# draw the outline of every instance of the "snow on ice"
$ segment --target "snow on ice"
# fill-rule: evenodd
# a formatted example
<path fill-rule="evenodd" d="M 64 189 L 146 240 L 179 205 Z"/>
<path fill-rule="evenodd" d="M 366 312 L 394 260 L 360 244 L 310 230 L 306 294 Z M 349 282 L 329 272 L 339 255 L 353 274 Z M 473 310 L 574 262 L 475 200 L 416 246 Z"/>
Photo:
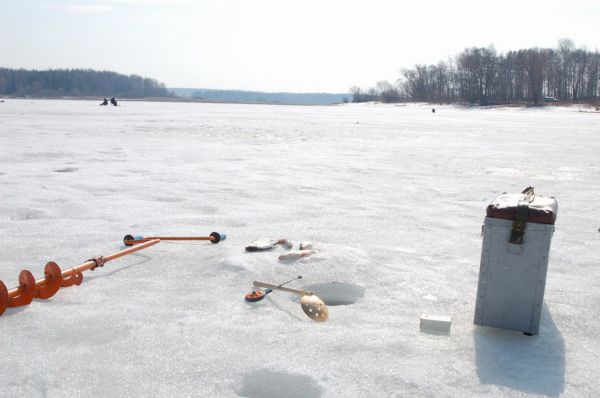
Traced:
<path fill-rule="evenodd" d="M 83 285 L 62 289 L 49 300 L 7 310 L 0 320 L 0 396 L 38 397 L 107 396 L 330 397 L 599 396 L 600 316 L 599 267 L 600 116 L 572 108 L 469 108 L 423 105 L 352 104 L 322 107 L 131 102 L 121 101 L 119 107 L 99 107 L 96 101 L 8 100 L 0 105 L 0 249 L 0 279 L 10 288 L 16 286 L 20 269 L 30 269 L 39 279 L 48 260 L 68 269 L 96 255 L 120 251 L 123 235 L 205 235 L 213 231 L 226 232 L 229 238 L 221 244 L 165 242 L 85 274 Z M 531 184 L 539 195 L 558 197 L 559 211 L 551 249 L 540 335 L 528 337 L 516 332 L 472 326 L 482 241 L 480 235 L 486 205 L 502 192 L 518 192 Z M 296 295 L 275 291 L 257 304 L 243 300 L 255 280 L 278 284 L 302 274 L 289 288 L 310 288 L 331 299 L 328 322 L 315 323 L 303 314 Z M 248 253 L 243 249 L 249 242 L 264 237 L 311 241 L 318 253 L 291 261 L 277 260 L 287 250 L 278 245 L 272 251 Z M 452 317 L 452 332 L 447 336 L 420 332 L 420 314 L 443 314 Z"/>

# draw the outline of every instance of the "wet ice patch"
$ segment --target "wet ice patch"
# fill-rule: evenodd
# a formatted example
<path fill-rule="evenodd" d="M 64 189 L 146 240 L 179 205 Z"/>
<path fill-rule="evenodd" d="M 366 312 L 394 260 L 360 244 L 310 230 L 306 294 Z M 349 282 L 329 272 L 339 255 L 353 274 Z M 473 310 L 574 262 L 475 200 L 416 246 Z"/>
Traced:
<path fill-rule="evenodd" d="M 44 219 L 48 216 L 42 211 L 34 209 L 22 208 L 21 209 L 17 209 L 15 213 L 11 216 L 11 220 L 19 221 Z"/>
<path fill-rule="evenodd" d="M 52 160 L 60 159 L 65 158 L 71 158 L 74 156 L 72 153 L 54 152 L 28 152 L 21 155 L 23 159 L 29 161 Z"/>
<path fill-rule="evenodd" d="M 220 269 L 221 272 L 226 271 L 231 272 L 237 274 L 248 271 L 247 270 L 247 268 L 244 263 L 240 261 L 238 257 L 231 257 L 224 260 L 222 265 Z"/>
<path fill-rule="evenodd" d="M 312 292 L 319 297 L 328 305 L 332 306 L 353 304 L 364 296 L 364 288 L 355 284 L 336 282 L 329 282 L 327 283 L 322 283 L 305 286 L 304 289 Z"/>
<path fill-rule="evenodd" d="M 503 176 L 508 177 L 517 176 L 523 173 L 520 171 L 514 168 L 500 167 L 486 167 L 485 169 L 485 173 L 488 174 L 496 176 Z"/>
<path fill-rule="evenodd" d="M 64 168 L 55 169 L 52 171 L 59 173 L 69 173 L 74 172 L 78 170 L 78 168 L 74 167 L 66 167 Z"/>
<path fill-rule="evenodd" d="M 154 199 L 154 200 L 158 202 L 169 203 L 180 203 L 186 201 L 186 199 L 185 198 L 175 197 L 158 197 Z"/>
<path fill-rule="evenodd" d="M 304 375 L 294 374 L 283 372 L 276 372 L 266 369 L 262 369 L 245 375 L 240 387 L 236 392 L 237 396 L 251 398 L 278 398 L 282 397 L 293 398 L 317 398 L 322 396 L 322 389 L 312 377 Z"/>

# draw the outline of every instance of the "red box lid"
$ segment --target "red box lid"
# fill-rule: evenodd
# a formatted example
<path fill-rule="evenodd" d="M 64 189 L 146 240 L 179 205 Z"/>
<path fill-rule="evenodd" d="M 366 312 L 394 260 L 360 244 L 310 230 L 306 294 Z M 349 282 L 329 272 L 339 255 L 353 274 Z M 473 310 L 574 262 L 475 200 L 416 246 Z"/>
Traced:
<path fill-rule="evenodd" d="M 544 224 L 554 224 L 556 220 L 558 204 L 554 197 L 533 196 L 533 201 L 529 203 L 528 217 L 526 221 L 530 222 Z M 522 194 L 503 194 L 490 203 L 487 208 L 486 213 L 488 217 L 499 219 L 515 220 L 517 208 L 520 200 L 527 197 Z"/>

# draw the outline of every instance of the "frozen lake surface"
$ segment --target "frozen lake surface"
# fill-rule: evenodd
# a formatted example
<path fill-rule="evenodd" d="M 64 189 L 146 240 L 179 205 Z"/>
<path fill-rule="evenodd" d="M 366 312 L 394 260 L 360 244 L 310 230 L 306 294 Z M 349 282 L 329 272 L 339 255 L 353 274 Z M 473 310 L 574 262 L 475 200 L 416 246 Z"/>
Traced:
<path fill-rule="evenodd" d="M 9 288 L 16 287 L 20 269 L 29 269 L 40 279 L 46 262 L 55 261 L 65 270 L 95 256 L 121 251 L 123 235 L 205 235 L 213 231 L 228 233 L 223 243 L 162 243 L 84 274 L 83 285 L 62 289 L 48 301 L 35 300 L 28 306 L 8 309 L 0 319 L 0 395 L 10 397 L 71 397 L 75 396 L 330 397 L 599 396 L 600 308 L 600 115 L 571 108 L 526 109 L 518 108 L 474 109 L 445 106 L 407 105 L 352 104 L 328 107 L 122 102 L 119 107 L 99 107 L 95 101 L 8 100 L 0 105 L 0 278 Z M 538 195 L 555 196 L 560 206 L 552 246 L 539 336 L 527 337 L 520 333 L 472 326 L 481 248 L 481 228 L 487 204 L 502 192 L 518 192 L 531 184 Z M 261 302 L 249 305 L 243 298 L 256 280 L 279 284 L 298 275 L 304 278 L 289 287 L 325 287 L 332 300 L 328 322 L 317 324 L 304 315 L 296 298 L 276 291 Z M 247 242 L 265 237 L 312 241 L 318 254 L 292 262 L 277 261 L 284 248 L 262 253 L 244 253 Z M 419 332 L 421 313 L 449 315 L 453 321 L 450 337 Z"/>

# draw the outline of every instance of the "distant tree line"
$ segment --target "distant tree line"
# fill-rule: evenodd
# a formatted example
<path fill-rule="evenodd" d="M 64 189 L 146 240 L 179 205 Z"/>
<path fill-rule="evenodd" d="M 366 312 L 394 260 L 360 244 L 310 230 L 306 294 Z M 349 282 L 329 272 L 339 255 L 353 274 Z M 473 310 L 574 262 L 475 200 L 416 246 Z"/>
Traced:
<path fill-rule="evenodd" d="M 534 48 L 498 54 L 493 46 L 485 48 L 467 48 L 453 59 L 433 65 L 417 65 L 411 69 L 403 69 L 399 80 L 394 84 L 384 81 L 377 83 L 376 87 L 364 90 L 355 86 L 350 89 L 353 102 L 377 101 L 388 102 L 414 101 L 435 102 L 465 102 L 483 105 L 519 102 L 531 102 L 538 105 L 545 101 L 556 99 L 560 101 L 598 103 L 600 99 L 600 55 L 597 50 L 593 52 L 575 47 L 573 40 L 561 39 L 557 49 Z"/>
<path fill-rule="evenodd" d="M 321 93 L 300 93 L 278 92 L 274 93 L 270 92 L 231 90 L 197 89 L 190 94 L 191 98 L 204 101 L 213 102 L 247 103 L 268 104 L 305 105 L 325 105 L 348 102 L 347 94 Z M 177 93 L 177 89 L 170 89 Z"/>
<path fill-rule="evenodd" d="M 104 96 L 134 98 L 167 96 L 168 92 L 164 84 L 152 79 L 134 75 L 124 75 L 108 71 L 97 71 L 89 69 L 54 69 L 41 71 L 33 70 L 0 68 L 0 95 L 9 96 L 55 97 L 66 96 Z"/>

